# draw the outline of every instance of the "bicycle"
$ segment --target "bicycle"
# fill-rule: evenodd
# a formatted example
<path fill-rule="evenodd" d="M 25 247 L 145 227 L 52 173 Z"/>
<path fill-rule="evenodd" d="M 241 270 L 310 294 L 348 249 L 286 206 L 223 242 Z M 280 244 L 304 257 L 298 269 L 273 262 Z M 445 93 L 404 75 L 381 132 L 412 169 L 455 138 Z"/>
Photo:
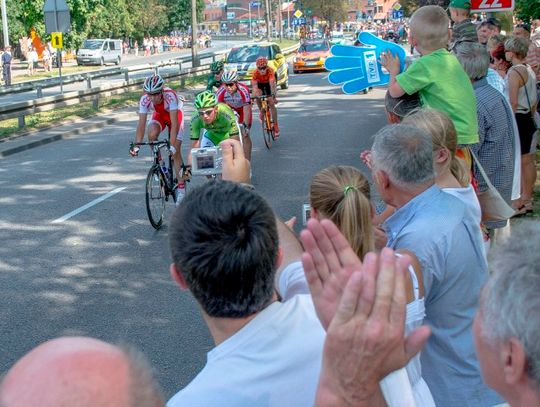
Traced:
<path fill-rule="evenodd" d="M 175 190 L 176 186 L 176 181 L 174 177 L 174 171 L 172 157 L 170 153 L 170 143 L 167 139 L 153 142 L 147 142 L 131 143 L 131 147 L 136 146 L 148 145 L 152 147 L 153 157 L 153 163 L 147 175 L 145 187 L 145 199 L 147 212 L 150 223 L 156 230 L 160 228 L 163 222 L 165 207 L 165 202 L 169 200 L 170 195 L 176 204 Z M 163 160 L 161 152 L 161 148 L 165 148 L 167 152 L 168 160 Z M 187 168 L 182 166 L 183 173 Z"/>
<path fill-rule="evenodd" d="M 251 98 L 255 100 L 259 99 L 261 102 L 261 111 L 263 119 L 262 124 L 263 137 L 267 150 L 271 148 L 272 143 L 275 139 L 274 124 L 267 100 L 268 96 L 266 95 L 262 95 Z"/>

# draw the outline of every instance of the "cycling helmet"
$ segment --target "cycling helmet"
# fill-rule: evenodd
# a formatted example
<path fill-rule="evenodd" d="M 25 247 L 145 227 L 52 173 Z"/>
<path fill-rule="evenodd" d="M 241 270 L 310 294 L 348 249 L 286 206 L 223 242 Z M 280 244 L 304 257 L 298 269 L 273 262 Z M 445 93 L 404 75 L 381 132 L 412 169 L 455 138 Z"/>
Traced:
<path fill-rule="evenodd" d="M 154 94 L 158 93 L 162 91 L 164 85 L 164 81 L 160 75 L 154 75 L 147 77 L 144 82 L 143 88 L 146 93 L 150 94 Z"/>
<path fill-rule="evenodd" d="M 209 91 L 205 91 L 200 93 L 195 97 L 195 101 L 194 104 L 197 110 L 198 109 L 212 107 L 216 106 L 218 103 L 215 94 Z"/>
<path fill-rule="evenodd" d="M 222 76 L 220 80 L 224 83 L 232 83 L 237 82 L 238 78 L 238 75 L 236 70 L 232 70 L 230 71 L 225 71 Z"/>
<path fill-rule="evenodd" d="M 268 59 L 265 57 L 262 56 L 257 58 L 256 63 L 257 68 L 264 67 L 266 67 L 268 64 Z"/>
<path fill-rule="evenodd" d="M 217 73 L 221 72 L 224 68 L 224 64 L 223 61 L 215 61 L 210 65 L 210 69 L 212 73 Z"/>

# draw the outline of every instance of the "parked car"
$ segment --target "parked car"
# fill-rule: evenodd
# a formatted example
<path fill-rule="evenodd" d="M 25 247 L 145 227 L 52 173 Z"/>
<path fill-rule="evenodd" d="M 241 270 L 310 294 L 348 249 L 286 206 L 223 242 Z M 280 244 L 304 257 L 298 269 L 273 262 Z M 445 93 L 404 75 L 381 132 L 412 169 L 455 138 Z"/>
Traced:
<path fill-rule="evenodd" d="M 86 39 L 77 52 L 77 61 L 78 65 L 91 64 L 105 65 L 107 63 L 114 63 L 118 66 L 121 62 L 122 50 L 122 41 L 114 39 Z"/>
<path fill-rule="evenodd" d="M 239 81 L 249 86 L 251 85 L 251 79 L 256 67 L 256 59 L 261 56 L 268 58 L 268 65 L 273 68 L 276 73 L 276 83 L 283 89 L 287 89 L 289 85 L 288 82 L 288 64 L 278 45 L 272 42 L 261 42 L 263 43 L 249 44 L 232 48 L 225 60 L 225 70 L 237 70 Z"/>
<path fill-rule="evenodd" d="M 324 40 L 309 40 L 311 41 L 306 41 L 301 45 L 293 59 L 293 72 L 296 73 L 303 71 L 324 69 L 324 63 L 326 59 L 330 54 L 330 45 L 328 41 Z"/>
<path fill-rule="evenodd" d="M 343 32 L 341 31 L 333 31 L 331 37 L 330 42 L 332 45 L 339 44 L 345 44 L 346 42 L 346 40 Z"/>

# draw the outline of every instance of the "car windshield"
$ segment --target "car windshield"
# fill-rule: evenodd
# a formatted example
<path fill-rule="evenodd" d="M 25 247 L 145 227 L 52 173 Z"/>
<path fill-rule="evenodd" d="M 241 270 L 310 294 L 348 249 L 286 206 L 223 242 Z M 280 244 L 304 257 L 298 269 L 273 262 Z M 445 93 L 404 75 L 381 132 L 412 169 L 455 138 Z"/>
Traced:
<path fill-rule="evenodd" d="M 101 40 L 85 40 L 82 47 L 84 49 L 100 49 L 103 43 L 103 41 Z"/>
<path fill-rule="evenodd" d="M 227 63 L 248 63 L 255 62 L 258 57 L 262 56 L 270 59 L 269 50 L 270 48 L 267 46 L 262 47 L 260 46 L 250 46 L 248 47 L 233 48 L 229 54 L 227 58 Z"/>
<path fill-rule="evenodd" d="M 314 52 L 325 51 L 329 50 L 329 45 L 326 43 L 322 42 L 320 43 L 310 43 L 304 44 L 300 47 L 299 51 L 302 52 Z"/>

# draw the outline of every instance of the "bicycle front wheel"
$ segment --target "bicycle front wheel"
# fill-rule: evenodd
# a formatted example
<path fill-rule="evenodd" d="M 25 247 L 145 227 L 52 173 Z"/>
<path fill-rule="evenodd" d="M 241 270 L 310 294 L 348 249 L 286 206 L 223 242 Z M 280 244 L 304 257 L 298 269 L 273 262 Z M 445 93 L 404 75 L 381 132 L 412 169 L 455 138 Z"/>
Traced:
<path fill-rule="evenodd" d="M 149 171 L 146 182 L 146 207 L 149 220 L 151 224 L 155 229 L 159 229 L 161 226 L 164 218 L 166 194 L 165 189 L 165 181 L 158 165 L 152 167 Z"/>
<path fill-rule="evenodd" d="M 263 117 L 262 125 L 263 135 L 264 141 L 267 148 L 268 149 L 270 149 L 272 145 L 272 141 L 274 140 L 273 132 L 273 128 L 271 124 L 271 120 L 270 120 L 268 111 L 265 111 L 265 113 Z"/>

